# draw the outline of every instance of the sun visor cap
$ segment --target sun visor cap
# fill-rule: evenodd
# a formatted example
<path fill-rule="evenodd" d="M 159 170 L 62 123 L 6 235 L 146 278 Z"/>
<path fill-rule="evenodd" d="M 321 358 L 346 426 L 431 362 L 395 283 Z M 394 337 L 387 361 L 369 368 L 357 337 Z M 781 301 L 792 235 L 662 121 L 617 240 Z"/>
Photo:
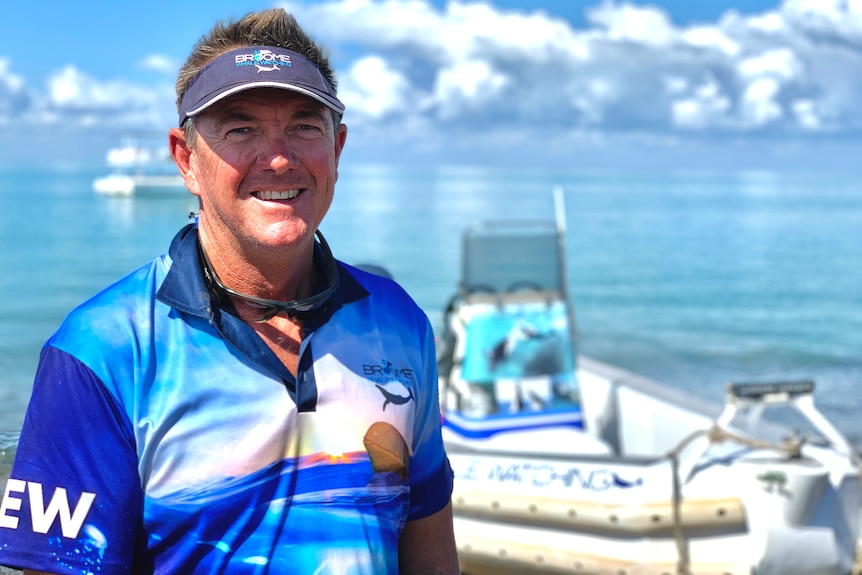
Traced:
<path fill-rule="evenodd" d="M 248 46 L 224 53 L 207 63 L 192 80 L 183 95 L 179 111 L 179 123 L 181 127 L 187 118 L 196 116 L 215 103 L 241 91 L 256 88 L 280 88 L 303 94 L 320 102 L 339 114 L 344 113 L 344 106 L 336 96 L 336 92 L 312 62 L 300 54 L 287 49 L 269 46 Z"/>

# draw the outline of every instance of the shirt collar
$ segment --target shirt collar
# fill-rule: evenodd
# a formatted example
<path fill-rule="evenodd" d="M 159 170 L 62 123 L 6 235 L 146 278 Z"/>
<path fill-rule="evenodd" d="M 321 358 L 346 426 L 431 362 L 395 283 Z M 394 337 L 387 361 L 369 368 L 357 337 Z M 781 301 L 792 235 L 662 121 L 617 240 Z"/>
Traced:
<path fill-rule="evenodd" d="M 183 227 L 174 238 L 168 252 L 171 262 L 170 268 L 156 296 L 158 300 L 180 311 L 197 317 L 210 318 L 213 314 L 211 295 L 203 275 L 198 246 L 198 232 L 196 224 L 190 224 Z M 368 293 L 338 261 L 339 286 L 328 302 L 322 307 L 325 312 L 326 319 L 340 307 L 367 297 Z M 315 243 L 315 269 L 321 269 L 317 262 L 323 257 L 322 250 Z M 307 312 L 317 319 L 322 319 L 315 311 Z"/>

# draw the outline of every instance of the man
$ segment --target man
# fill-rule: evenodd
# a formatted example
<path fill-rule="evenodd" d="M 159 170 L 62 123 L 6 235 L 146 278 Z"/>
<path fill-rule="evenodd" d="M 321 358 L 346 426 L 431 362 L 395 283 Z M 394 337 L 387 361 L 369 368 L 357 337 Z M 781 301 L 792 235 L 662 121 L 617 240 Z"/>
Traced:
<path fill-rule="evenodd" d="M 318 229 L 332 201 L 338 163 L 347 133 L 328 62 L 288 14 L 275 10 L 251 14 L 232 24 L 218 25 L 196 45 L 177 82 L 180 127 L 170 130 L 170 148 L 188 189 L 200 199 L 199 220 L 178 233 L 168 252 L 74 310 L 44 348 L 14 467 L 0 510 L 0 563 L 43 573 L 263 573 L 458 574 L 450 502 L 452 477 L 440 435 L 433 337 L 426 317 L 395 283 L 335 261 Z"/>

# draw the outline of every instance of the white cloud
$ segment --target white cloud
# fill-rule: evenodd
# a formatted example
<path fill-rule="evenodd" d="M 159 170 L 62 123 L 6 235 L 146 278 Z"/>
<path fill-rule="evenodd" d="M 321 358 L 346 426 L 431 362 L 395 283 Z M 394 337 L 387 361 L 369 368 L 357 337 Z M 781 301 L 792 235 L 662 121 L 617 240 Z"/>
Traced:
<path fill-rule="evenodd" d="M 482 109 L 484 103 L 501 98 L 510 80 L 503 74 L 493 69 L 487 61 L 475 60 L 473 61 L 463 61 L 449 67 L 441 69 L 438 75 L 434 90 L 434 99 L 437 103 L 438 109 L 442 118 L 452 118 L 461 117 L 466 113 Z"/>
<path fill-rule="evenodd" d="M 759 78 L 748 85 L 742 96 L 740 104 L 744 122 L 751 127 L 761 127 L 781 119 L 784 114 L 782 107 L 776 100 L 780 90 L 780 83 L 773 78 Z"/>
<path fill-rule="evenodd" d="M 143 58 L 139 63 L 139 65 L 142 69 L 155 71 L 164 74 L 176 75 L 181 65 L 176 60 L 168 56 L 161 54 L 150 54 Z"/>
<path fill-rule="evenodd" d="M 694 88 L 688 96 L 672 100 L 672 115 L 674 125 L 684 129 L 698 130 L 700 131 L 720 126 L 730 107 L 730 99 L 721 90 L 719 83 L 712 78 L 708 78 Z M 681 91 L 687 91 L 683 85 Z"/>
<path fill-rule="evenodd" d="M 573 35 L 567 22 L 540 13 L 526 14 L 501 10 L 484 3 L 451 2 L 442 10 L 435 9 L 430 2 L 422 0 L 343 0 L 318 2 L 287 2 L 281 4 L 318 37 L 328 43 L 354 42 L 369 47 L 375 47 L 377 52 L 418 58 L 422 61 L 440 65 L 463 58 L 503 56 L 538 59 L 584 57 L 584 42 Z"/>
<path fill-rule="evenodd" d="M 741 60 L 737 68 L 741 76 L 750 78 L 764 76 L 770 76 L 784 80 L 792 80 L 802 74 L 801 66 L 798 59 L 792 51 L 786 48 L 773 50 Z"/>
<path fill-rule="evenodd" d="M 109 81 L 105 82 L 96 80 L 70 64 L 48 78 L 47 83 L 48 87 L 45 105 L 47 109 L 67 119 L 77 116 L 81 121 L 100 123 L 99 116 L 106 116 L 113 122 L 117 116 L 128 117 L 147 115 L 159 104 L 163 102 L 161 96 L 165 94 L 156 89 L 134 85 L 124 80 Z"/>
<path fill-rule="evenodd" d="M 0 84 L 5 92 L 17 92 L 22 90 L 24 86 L 24 81 L 22 77 L 12 72 L 11 63 L 8 58 L 0 58 Z"/>
<path fill-rule="evenodd" d="M 289 3 L 288 8 L 327 45 L 349 42 L 377 55 L 379 67 L 400 80 L 394 97 L 417 99 L 418 95 L 431 95 L 422 109 L 386 100 L 386 108 L 475 129 L 505 122 L 513 128 L 556 124 L 561 131 L 576 129 L 666 133 L 677 130 L 735 134 L 756 131 L 797 133 L 825 127 L 854 133 L 862 129 L 862 107 L 846 96 L 862 86 L 862 0 L 788 0 L 774 10 L 747 17 L 730 11 L 715 23 L 680 27 L 673 24 L 666 12 L 653 6 L 604 0 L 587 12 L 588 27 L 580 29 L 541 12 L 504 11 L 485 4 L 452 2 L 440 10 L 423 1 L 346 0 L 342 1 Z M 858 47 L 849 42 L 859 37 Z"/>
<path fill-rule="evenodd" d="M 601 6 L 588 12 L 588 20 L 604 29 L 607 39 L 616 42 L 629 42 L 657 46 L 668 46 L 677 40 L 679 34 L 664 11 L 652 6 L 641 7 L 626 3 L 620 5 L 610 2 L 604 2 Z"/>
<path fill-rule="evenodd" d="M 48 80 L 48 95 L 50 103 L 55 107 L 61 109 L 100 109 L 117 107 L 116 99 L 111 96 L 119 96 L 121 91 L 114 87 L 98 84 L 82 72 L 73 66 L 67 66 Z"/>
<path fill-rule="evenodd" d="M 862 135 L 862 0 L 785 0 L 774 9 L 746 17 L 730 9 L 716 21 L 677 26 L 663 9 L 643 3 L 596 0 L 582 28 L 542 11 L 507 10 L 471 0 L 453 1 L 439 9 L 429 0 L 297 0 L 284 5 L 332 53 L 352 139 L 411 143 L 429 150 L 446 148 L 454 139 L 473 142 L 483 140 L 503 145 L 550 139 L 562 141 L 574 134 L 610 133 L 665 138 L 724 135 Z M 173 121 L 173 97 L 171 85 L 133 84 L 130 79 L 102 80 L 90 76 L 87 69 L 70 66 L 47 76 L 47 90 L 37 90 L 12 72 L 14 62 L 0 60 L 0 117 L 9 121 L 51 121 L 143 123 Z M 152 54 L 139 60 L 139 68 L 173 75 L 178 66 L 170 55 Z"/>
<path fill-rule="evenodd" d="M 733 57 L 738 55 L 742 48 L 738 42 L 733 40 L 722 30 L 715 27 L 699 26 L 695 26 L 681 33 L 682 42 L 688 46 L 708 50 L 718 51 L 727 57 Z"/>
<path fill-rule="evenodd" d="M 618 96 L 616 87 L 614 83 L 604 78 L 592 78 L 578 85 L 570 86 L 571 100 L 571 106 L 577 111 L 580 124 L 585 127 L 600 127 L 605 119 L 605 111 L 609 103 L 614 102 Z"/>
<path fill-rule="evenodd" d="M 86 127 L 101 126 L 114 129 L 163 127 L 173 122 L 173 104 L 174 96 L 172 86 L 166 83 L 154 85 L 139 85 L 124 79 L 105 81 L 96 79 L 74 66 L 69 65 L 46 77 L 47 89 L 43 95 L 34 100 L 21 121 L 36 124 L 66 124 Z"/>
<path fill-rule="evenodd" d="M 792 104 L 792 108 L 794 116 L 799 126 L 805 130 L 816 131 L 820 130 L 822 127 L 820 119 L 814 104 L 811 100 L 798 100 Z"/>
<path fill-rule="evenodd" d="M 27 108 L 30 102 L 31 96 L 25 84 L 23 77 L 13 72 L 11 62 L 6 58 L 0 58 L 0 123 L 4 124 L 8 123 L 17 115 Z"/>
<path fill-rule="evenodd" d="M 786 20 L 779 12 L 769 12 L 764 14 L 751 17 L 747 19 L 747 25 L 749 29 L 769 34 L 783 33 L 786 29 Z"/>
<path fill-rule="evenodd" d="M 399 73 L 390 68 L 382 57 L 368 56 L 354 62 L 340 83 L 339 97 L 344 102 L 352 117 L 359 116 L 360 121 L 363 117 L 378 120 L 391 114 L 408 111 L 408 103 L 411 97 L 409 82 Z"/>
<path fill-rule="evenodd" d="M 819 43 L 821 48 L 844 45 L 853 46 L 857 51 L 862 43 L 862 3 L 858 0 L 784 0 L 780 12 L 785 28 L 798 38 Z"/>

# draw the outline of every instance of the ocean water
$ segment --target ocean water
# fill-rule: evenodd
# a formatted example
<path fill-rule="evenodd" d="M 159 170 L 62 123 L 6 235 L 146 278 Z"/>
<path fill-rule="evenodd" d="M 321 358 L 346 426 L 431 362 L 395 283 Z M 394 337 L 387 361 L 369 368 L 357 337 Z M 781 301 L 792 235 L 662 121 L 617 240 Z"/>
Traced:
<path fill-rule="evenodd" d="M 568 271 L 582 353 L 716 401 L 722 401 L 725 381 L 816 380 L 816 404 L 855 443 L 862 444 L 862 261 L 862 178 L 828 174 L 734 173 L 672 173 L 624 174 L 578 171 L 542 171 L 434 168 L 422 169 L 343 165 L 334 205 L 321 228 L 337 257 L 351 263 L 384 264 L 437 323 L 458 279 L 460 233 L 465 226 L 486 218 L 553 218 L 552 186 L 565 189 Z M 26 406 L 41 346 L 70 309 L 112 281 L 166 250 L 174 232 L 186 223 L 197 202 L 187 193 L 119 198 L 99 196 L 90 189 L 95 172 L 0 172 L 0 351 L 0 465 L 8 465 Z"/>

